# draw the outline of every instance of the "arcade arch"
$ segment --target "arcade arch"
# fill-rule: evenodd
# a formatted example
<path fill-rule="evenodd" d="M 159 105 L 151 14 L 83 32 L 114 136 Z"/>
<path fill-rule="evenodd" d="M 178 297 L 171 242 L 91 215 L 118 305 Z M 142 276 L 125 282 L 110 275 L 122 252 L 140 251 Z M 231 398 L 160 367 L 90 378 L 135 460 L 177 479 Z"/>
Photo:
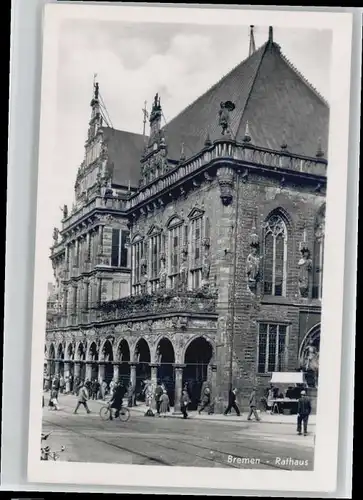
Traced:
<path fill-rule="evenodd" d="M 211 367 L 214 357 L 214 350 L 211 341 L 204 337 L 200 336 L 194 339 L 186 346 L 184 357 L 184 362 L 185 366 L 183 372 L 183 387 L 187 388 L 191 400 L 190 407 L 191 411 L 197 408 L 201 397 L 201 393 L 207 385 L 211 386 Z"/>
<path fill-rule="evenodd" d="M 151 358 L 150 350 L 149 346 L 147 342 L 144 338 L 140 338 L 136 344 L 134 354 L 134 360 L 136 363 L 136 381 L 135 390 L 136 398 L 144 401 L 144 395 L 142 394 L 143 388 L 143 381 L 151 379 L 151 370 L 150 366 Z"/>
<path fill-rule="evenodd" d="M 173 346 L 171 342 L 168 338 L 164 337 L 159 340 L 157 345 L 155 359 L 157 366 L 157 378 L 160 383 L 164 384 L 169 396 L 171 407 L 174 403 L 175 381 L 174 372 L 175 354 Z"/>

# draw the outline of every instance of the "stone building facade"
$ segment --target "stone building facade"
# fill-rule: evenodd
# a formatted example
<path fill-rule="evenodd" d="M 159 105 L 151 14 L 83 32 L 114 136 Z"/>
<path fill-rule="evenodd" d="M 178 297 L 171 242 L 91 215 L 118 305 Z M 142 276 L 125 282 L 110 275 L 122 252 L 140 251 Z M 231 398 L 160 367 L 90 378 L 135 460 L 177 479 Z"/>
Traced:
<path fill-rule="evenodd" d="M 268 387 L 272 372 L 304 370 L 311 390 L 317 388 L 323 265 L 324 234 L 329 108 L 325 101 L 283 55 L 270 30 L 268 41 L 163 128 L 161 98 L 156 94 L 150 114 L 150 132 L 148 138 L 103 127 L 96 85 L 84 162 L 77 176 L 74 206 L 69 214 L 65 206 L 61 233 L 55 232 L 51 258 L 55 276 L 58 311 L 47 323 L 45 355 L 50 373 L 72 374 L 83 378 L 122 379 L 139 390 L 141 381 L 149 377 L 155 383 L 159 379 L 167 385 L 177 412 L 182 386 L 188 385 L 194 407 L 205 384 L 211 387 L 216 411 L 223 410 L 230 386 L 238 387 L 240 402 L 244 406 L 253 385 L 263 392 Z"/>

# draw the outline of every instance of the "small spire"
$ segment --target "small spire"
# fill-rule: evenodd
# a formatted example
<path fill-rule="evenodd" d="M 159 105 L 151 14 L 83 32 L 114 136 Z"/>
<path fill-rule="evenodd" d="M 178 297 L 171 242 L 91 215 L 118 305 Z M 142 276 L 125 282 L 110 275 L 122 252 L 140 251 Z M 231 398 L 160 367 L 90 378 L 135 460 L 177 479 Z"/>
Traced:
<path fill-rule="evenodd" d="M 247 120 L 245 130 L 245 134 L 243 138 L 243 142 L 249 142 L 251 141 L 251 137 L 250 134 L 248 121 Z"/>
<path fill-rule="evenodd" d="M 254 35 L 254 25 L 250 25 L 250 37 L 249 52 L 249 56 L 250 56 L 254 53 L 256 49 Z"/>
<path fill-rule="evenodd" d="M 271 43 L 273 43 L 273 27 L 271 26 L 269 26 L 269 34 L 268 41 Z"/>
<path fill-rule="evenodd" d="M 321 137 L 319 137 L 318 140 L 318 146 L 316 154 L 316 157 L 320 158 L 324 157 L 324 151 L 322 149 L 322 144 Z"/>
<path fill-rule="evenodd" d="M 212 143 L 209 132 L 208 132 L 204 143 L 205 147 L 208 147 L 212 145 Z"/>
<path fill-rule="evenodd" d="M 184 147 L 184 142 L 182 142 L 181 145 L 180 160 L 180 161 L 184 161 L 186 159 Z"/>

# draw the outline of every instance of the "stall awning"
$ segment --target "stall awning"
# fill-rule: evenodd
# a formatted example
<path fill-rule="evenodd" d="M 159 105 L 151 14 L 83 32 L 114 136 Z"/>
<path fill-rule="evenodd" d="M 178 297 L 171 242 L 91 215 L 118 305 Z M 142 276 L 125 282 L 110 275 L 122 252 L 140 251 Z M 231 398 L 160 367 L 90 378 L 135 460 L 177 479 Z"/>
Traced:
<path fill-rule="evenodd" d="M 298 384 L 304 384 L 305 382 L 304 377 L 304 373 L 302 372 L 273 372 L 272 375 L 270 383 L 273 384 L 291 384 L 289 385 Z"/>

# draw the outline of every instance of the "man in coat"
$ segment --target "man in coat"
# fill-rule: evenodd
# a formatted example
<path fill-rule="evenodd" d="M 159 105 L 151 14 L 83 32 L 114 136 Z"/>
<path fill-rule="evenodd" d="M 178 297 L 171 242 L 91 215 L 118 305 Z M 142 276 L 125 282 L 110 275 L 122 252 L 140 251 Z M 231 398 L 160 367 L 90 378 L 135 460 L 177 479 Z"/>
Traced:
<path fill-rule="evenodd" d="M 303 425 L 304 436 L 308 435 L 307 434 L 307 427 L 309 416 L 311 412 L 311 404 L 310 400 L 307 396 L 305 391 L 303 390 L 300 397 L 298 404 L 297 427 L 297 432 L 300 436 L 302 433 L 302 423 Z"/>
<path fill-rule="evenodd" d="M 257 422 L 261 420 L 257 412 L 257 405 L 256 388 L 254 387 L 252 391 L 250 396 L 249 403 L 250 411 L 247 420 L 251 420 L 253 414 Z"/>
<path fill-rule="evenodd" d="M 76 407 L 74 411 L 74 414 L 76 414 L 80 406 L 83 405 L 87 412 L 87 413 L 91 413 L 87 404 L 88 397 L 89 397 L 87 389 L 85 385 L 86 384 L 81 383 L 78 394 L 78 401 Z"/>
<path fill-rule="evenodd" d="M 124 385 L 119 383 L 115 383 L 113 392 L 112 397 L 110 401 L 110 408 L 114 408 L 116 410 L 115 413 L 115 418 L 118 418 L 120 413 L 121 408 L 123 403 L 123 399 L 125 395 L 127 389 L 123 386 Z M 111 410 L 109 420 L 113 420 L 112 412 Z"/>
<path fill-rule="evenodd" d="M 232 407 L 236 412 L 237 416 L 240 416 L 240 411 L 236 403 L 236 398 L 237 390 L 235 387 L 234 389 L 229 391 L 229 394 L 228 405 L 224 413 L 224 415 L 226 415 L 231 412 Z"/>

